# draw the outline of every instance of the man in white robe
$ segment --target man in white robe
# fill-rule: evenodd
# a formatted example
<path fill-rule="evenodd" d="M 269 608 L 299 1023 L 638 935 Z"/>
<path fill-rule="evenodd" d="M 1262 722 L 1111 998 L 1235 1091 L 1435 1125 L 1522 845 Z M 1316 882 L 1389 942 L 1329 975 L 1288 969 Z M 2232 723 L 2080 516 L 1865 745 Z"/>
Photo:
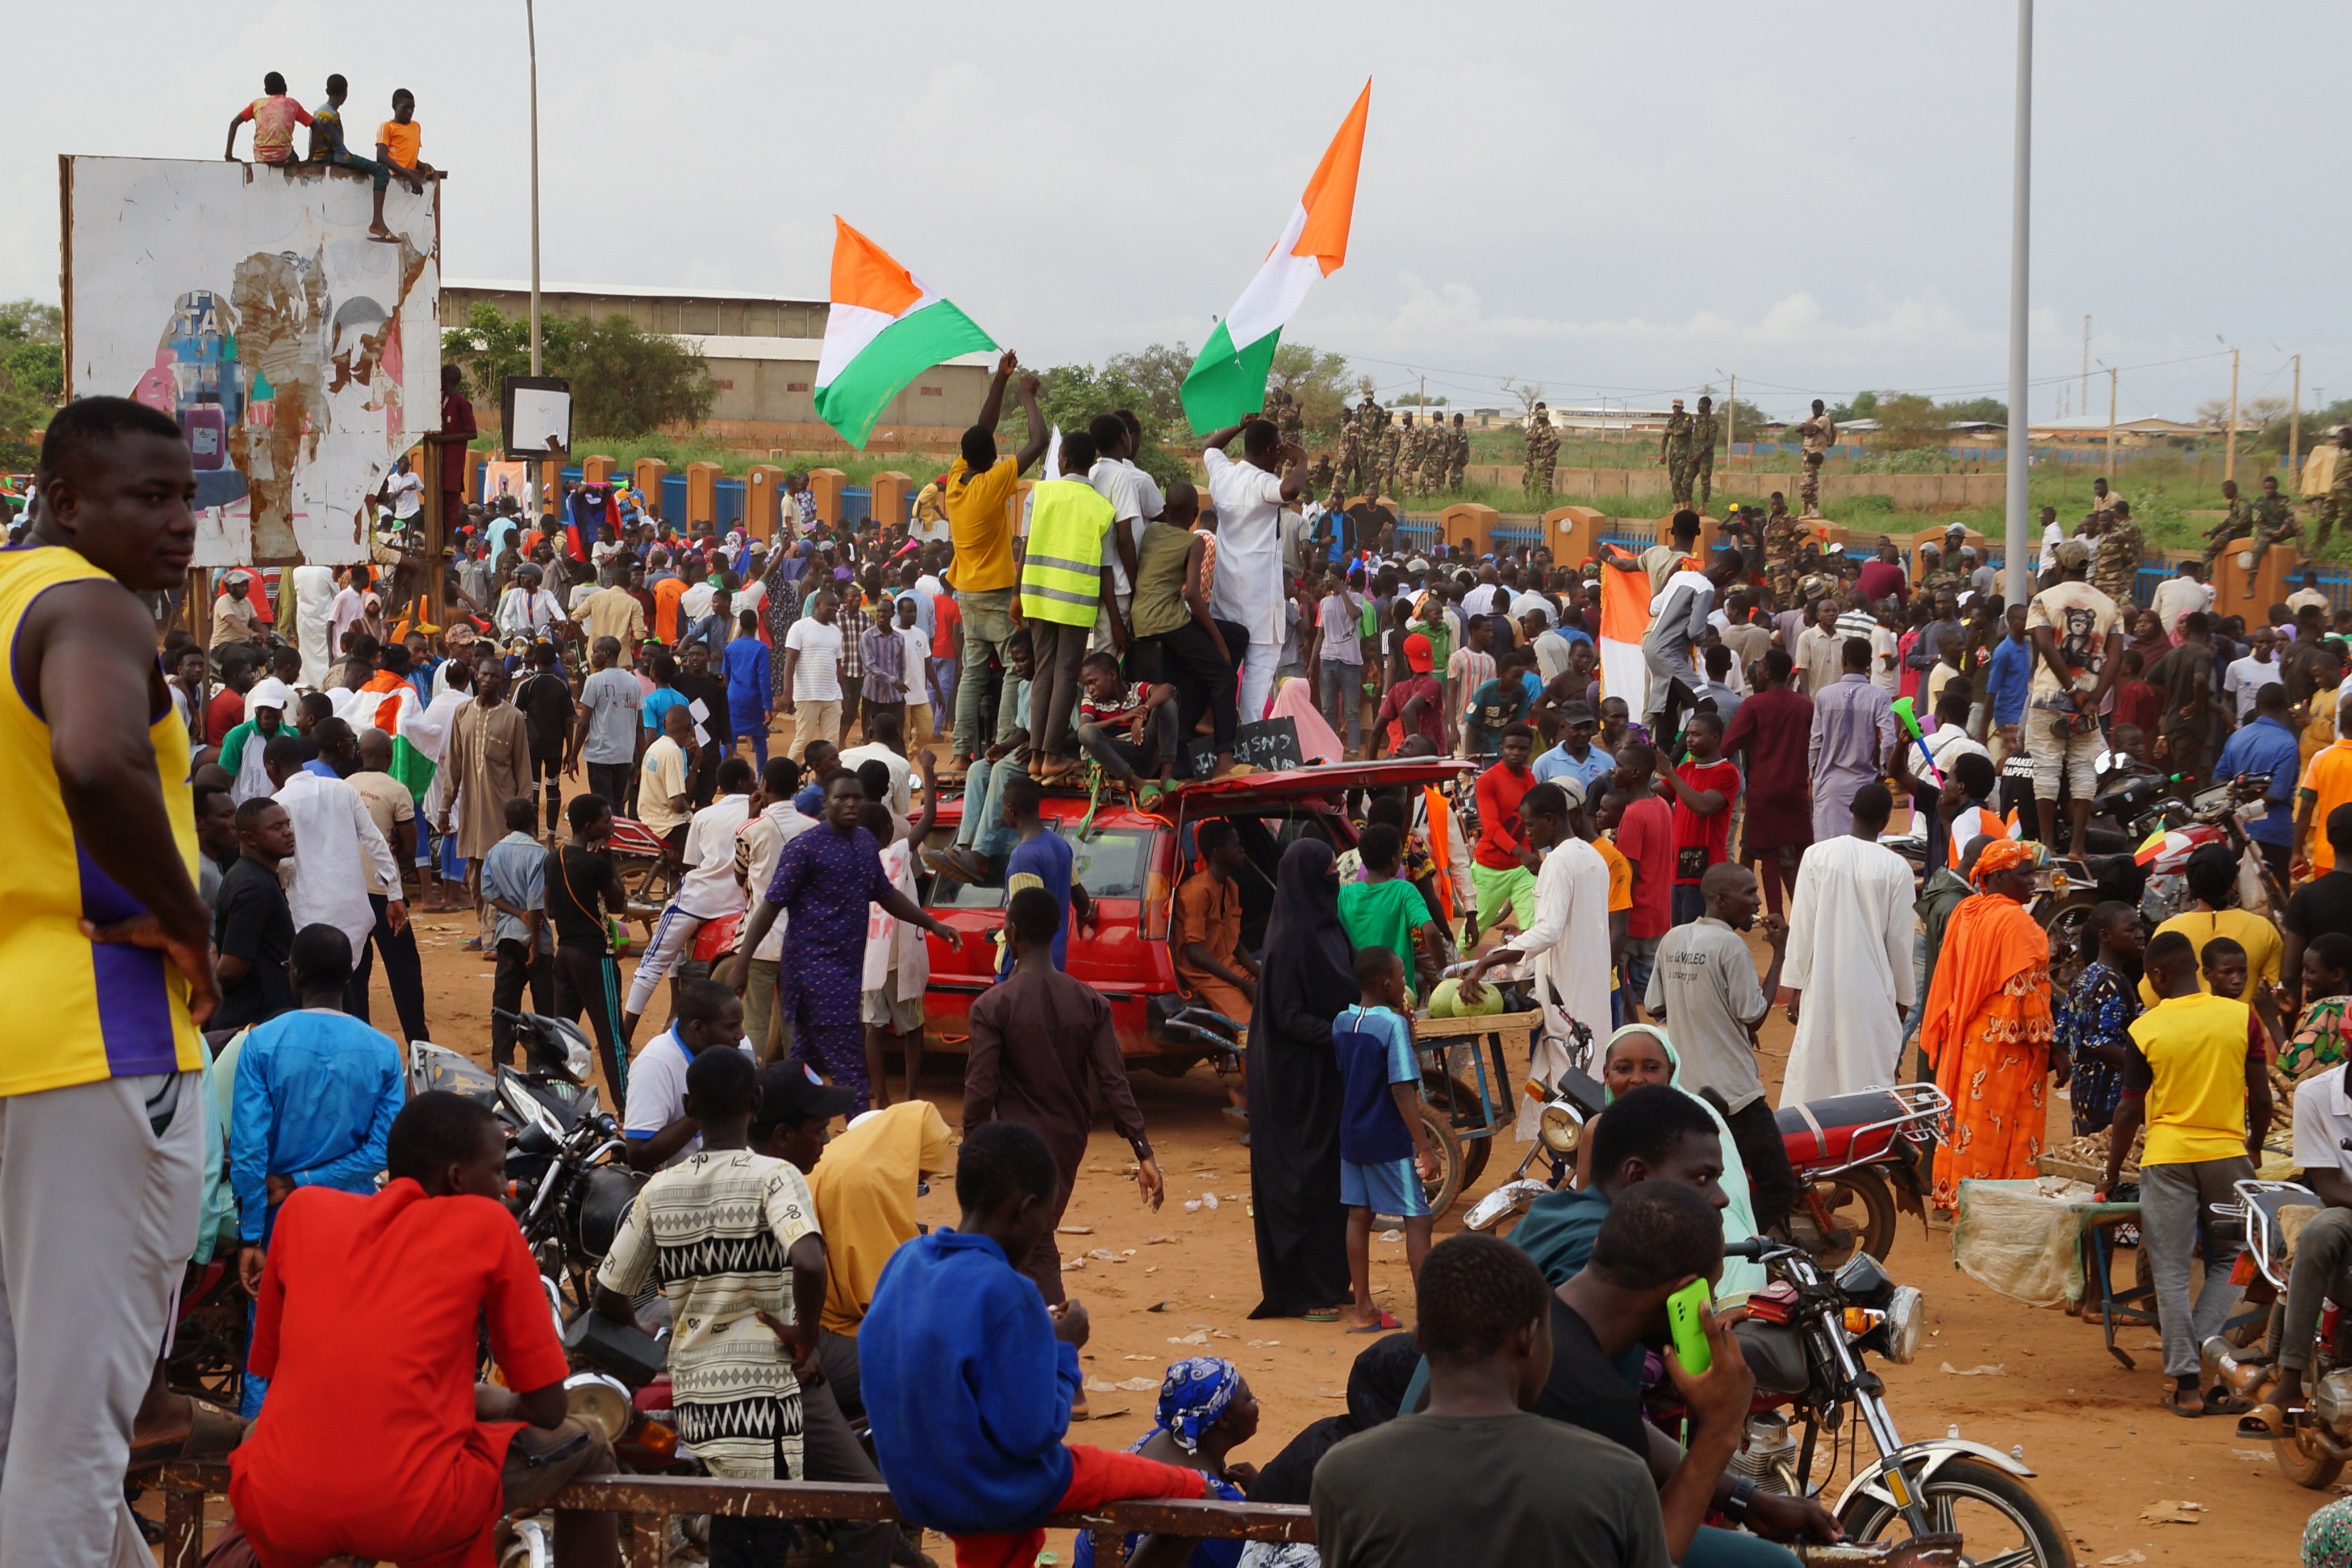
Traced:
<path fill-rule="evenodd" d="M 1546 1017 L 1546 1030 L 1531 1050 L 1529 1075 L 1549 1086 L 1568 1062 L 1571 1023 L 1580 1023 L 1591 1031 L 1595 1047 L 1604 1047 L 1611 1032 L 1611 973 L 1608 915 L 1609 873 L 1605 860 L 1582 837 L 1583 786 L 1570 775 L 1535 785 L 1520 801 L 1520 819 L 1530 841 L 1545 856 L 1538 875 L 1533 922 L 1509 944 L 1491 952 L 1472 967 L 1461 988 L 1465 1000 L 1476 1001 L 1477 982 L 1494 968 L 1532 958 L 1531 987 Z M 1523 1143 L 1535 1137 L 1541 1107 L 1531 1096 L 1520 1095 L 1516 1131 Z"/>
<path fill-rule="evenodd" d="M 352 941 L 354 965 L 377 923 L 369 891 L 379 880 L 392 889 L 385 913 L 390 929 L 397 933 L 407 922 L 406 903 L 398 896 L 402 871 L 357 790 L 342 780 L 322 777 L 303 769 L 296 752 L 289 758 L 268 765 L 278 804 L 285 809 L 295 832 L 295 856 L 287 894 L 296 930 L 319 922 L 337 927 Z"/>
<path fill-rule="evenodd" d="M 1307 455 L 1295 445 L 1284 443 L 1272 422 L 1255 418 L 1213 433 L 1205 439 L 1203 458 L 1211 500 L 1216 514 L 1216 568 L 1210 595 L 1211 615 L 1216 619 L 1238 623 L 1247 629 L 1250 646 L 1243 659 L 1239 713 L 1243 723 L 1263 717 L 1284 640 L 1285 577 L 1282 570 L 1280 528 L 1286 506 L 1307 490 Z M 1243 437 L 1244 458 L 1235 463 L 1223 450 L 1238 434 Z M 1288 478 L 1279 477 L 1286 456 L 1294 463 Z"/>
<path fill-rule="evenodd" d="M 1877 842 L 1892 809 L 1891 796 L 1883 783 L 1863 784 L 1853 796 L 1851 833 L 1812 844 L 1801 861 L 1792 901 L 1781 985 L 1801 994 L 1793 1005 L 1799 1016 L 1779 1103 L 1788 1107 L 1897 1082 L 1904 1014 L 1915 998 L 1914 943 L 1916 888 L 1908 862 Z"/>

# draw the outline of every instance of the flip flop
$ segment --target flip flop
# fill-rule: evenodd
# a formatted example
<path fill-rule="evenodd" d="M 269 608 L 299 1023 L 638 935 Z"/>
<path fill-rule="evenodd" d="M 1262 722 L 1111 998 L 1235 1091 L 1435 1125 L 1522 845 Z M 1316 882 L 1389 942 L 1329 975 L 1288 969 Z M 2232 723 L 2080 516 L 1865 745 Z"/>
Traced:
<path fill-rule="evenodd" d="M 1313 1323 L 1334 1323 L 1339 1321 L 1343 1314 L 1339 1309 L 1311 1311 L 1300 1314 L 1302 1321 Z"/>
<path fill-rule="evenodd" d="M 2236 1426 L 2235 1435 L 2243 1439 L 2274 1439 L 2285 1435 L 2286 1416 L 2275 1403 L 2266 1402 L 2256 1405 L 2242 1416 Z"/>
<path fill-rule="evenodd" d="M 1402 1328 L 1401 1321 L 1391 1313 L 1382 1309 L 1377 1321 L 1374 1324 L 1359 1326 L 1351 1325 L 1345 1331 L 1351 1334 L 1365 1334 L 1392 1331 Z"/>
<path fill-rule="evenodd" d="M 2195 1389 L 2183 1389 L 2177 1386 L 2163 1394 L 2159 1403 L 2172 1414 L 2186 1418 L 2198 1418 L 2204 1415 L 2201 1391 Z M 2183 1398 L 2197 1398 L 2200 1402 L 2199 1407 L 2194 1409 L 2183 1408 Z"/>

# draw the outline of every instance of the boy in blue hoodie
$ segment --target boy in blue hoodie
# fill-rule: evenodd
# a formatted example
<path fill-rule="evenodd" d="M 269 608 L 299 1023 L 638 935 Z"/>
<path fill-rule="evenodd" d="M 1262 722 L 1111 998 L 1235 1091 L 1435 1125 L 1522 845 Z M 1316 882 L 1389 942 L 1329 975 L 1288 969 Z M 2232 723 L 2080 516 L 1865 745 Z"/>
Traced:
<path fill-rule="evenodd" d="M 1018 1121 L 990 1121 L 971 1130 L 959 1152 L 955 1191 L 963 1214 L 956 1226 L 907 1241 L 887 1265 L 858 1336 L 865 1403 L 880 1466 L 897 1506 L 909 1520 L 951 1536 L 959 1568 L 1008 1568 L 1033 1563 L 1044 1544 L 1045 1518 L 1129 1498 L 1202 1498 L 1205 1479 L 1196 1470 L 1062 1441 L 1081 1382 L 1078 1352 L 1089 1334 L 1087 1310 L 1074 1299 L 1049 1311 L 1036 1286 L 1007 1259 L 1028 1257 L 1052 1227 L 1060 1173 L 1039 1133 Z"/>

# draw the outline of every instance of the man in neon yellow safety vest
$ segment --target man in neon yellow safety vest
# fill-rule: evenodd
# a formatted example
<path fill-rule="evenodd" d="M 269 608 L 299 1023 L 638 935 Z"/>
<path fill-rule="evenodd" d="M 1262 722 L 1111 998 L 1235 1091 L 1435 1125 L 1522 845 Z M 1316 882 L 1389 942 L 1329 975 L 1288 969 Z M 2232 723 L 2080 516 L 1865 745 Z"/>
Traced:
<path fill-rule="evenodd" d="M 1108 613 L 1114 650 L 1123 655 L 1129 638 L 1116 602 L 1106 539 L 1115 521 L 1115 509 L 1086 479 L 1099 454 L 1089 433 L 1081 429 L 1064 432 L 1060 458 L 1061 479 L 1040 481 L 1032 489 L 1030 522 L 1019 576 L 1018 617 L 1029 628 L 1034 668 L 1028 725 L 1041 780 L 1048 782 L 1076 770 L 1077 763 L 1070 736 L 1070 720 L 1079 689 L 1078 671 L 1099 611 Z"/>

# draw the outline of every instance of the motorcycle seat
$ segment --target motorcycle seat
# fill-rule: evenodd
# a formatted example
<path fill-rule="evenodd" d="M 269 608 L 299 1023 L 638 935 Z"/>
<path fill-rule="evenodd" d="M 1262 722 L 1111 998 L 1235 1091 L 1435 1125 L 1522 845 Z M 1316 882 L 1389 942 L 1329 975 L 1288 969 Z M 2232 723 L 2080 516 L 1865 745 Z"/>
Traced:
<path fill-rule="evenodd" d="M 1889 1089 L 1874 1089 L 1800 1105 L 1782 1107 L 1775 1114 L 1790 1163 L 1800 1167 L 1841 1164 L 1874 1158 L 1885 1152 L 1896 1135 L 1898 1121 L 1912 1114 L 1911 1103 Z"/>

